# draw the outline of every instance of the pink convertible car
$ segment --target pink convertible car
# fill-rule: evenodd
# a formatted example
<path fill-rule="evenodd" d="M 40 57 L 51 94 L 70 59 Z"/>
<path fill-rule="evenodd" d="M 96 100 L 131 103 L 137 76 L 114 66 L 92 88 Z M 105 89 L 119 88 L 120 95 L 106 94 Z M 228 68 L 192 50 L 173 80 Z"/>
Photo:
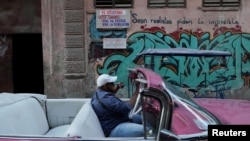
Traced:
<path fill-rule="evenodd" d="M 125 141 L 129 140 L 134 141 L 155 141 L 178 140 L 208 140 L 208 129 L 210 125 L 250 125 L 250 101 L 246 100 L 221 99 L 211 98 L 193 98 L 187 95 L 179 88 L 167 82 L 159 75 L 151 69 L 139 67 L 129 69 L 130 80 L 140 82 L 140 95 L 137 100 L 136 105 L 129 115 L 140 114 L 143 116 L 143 122 L 145 129 L 145 133 L 143 137 L 104 137 L 102 129 L 88 98 L 70 99 L 48 99 L 45 95 L 25 93 L 16 94 L 4 93 L 0 93 L 0 141 L 53 141 L 94 140 L 98 141 L 107 140 Z M 207 51 L 184 49 L 151 49 L 141 53 L 137 56 L 150 55 L 160 56 L 163 55 L 172 55 L 209 56 L 230 56 L 230 53 L 222 51 Z M 149 130 L 145 127 L 151 127 Z"/>

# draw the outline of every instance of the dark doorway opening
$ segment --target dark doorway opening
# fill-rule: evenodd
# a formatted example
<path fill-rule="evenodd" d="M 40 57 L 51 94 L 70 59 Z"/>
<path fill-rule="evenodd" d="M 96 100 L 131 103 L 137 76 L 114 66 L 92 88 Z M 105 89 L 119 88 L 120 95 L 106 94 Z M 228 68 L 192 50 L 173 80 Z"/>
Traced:
<path fill-rule="evenodd" d="M 14 34 L 12 35 L 13 65 L 13 77 L 14 93 L 39 93 L 43 94 L 44 92 L 44 87 L 43 68 L 43 64 L 42 43 L 42 34 Z"/>

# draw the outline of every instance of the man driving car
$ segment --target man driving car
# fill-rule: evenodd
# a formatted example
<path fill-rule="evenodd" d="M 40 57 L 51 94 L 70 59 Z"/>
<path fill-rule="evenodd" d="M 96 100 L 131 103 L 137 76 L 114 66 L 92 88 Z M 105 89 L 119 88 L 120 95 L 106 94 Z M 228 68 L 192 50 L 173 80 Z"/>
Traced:
<path fill-rule="evenodd" d="M 103 130 L 106 137 L 142 137 L 143 135 L 143 127 L 141 117 L 140 115 L 135 115 L 131 118 L 129 118 L 129 113 L 134 106 L 139 92 L 139 85 L 137 84 L 133 95 L 129 101 L 123 101 L 117 97 L 115 95 L 117 91 L 121 88 L 122 88 L 122 84 L 115 85 L 116 79 L 117 81 L 117 76 L 112 76 L 107 74 L 103 74 L 98 77 L 96 82 L 97 84 L 97 89 L 94 95 L 93 95 L 91 103 L 92 103 L 93 108 L 95 111 L 101 124 Z"/>

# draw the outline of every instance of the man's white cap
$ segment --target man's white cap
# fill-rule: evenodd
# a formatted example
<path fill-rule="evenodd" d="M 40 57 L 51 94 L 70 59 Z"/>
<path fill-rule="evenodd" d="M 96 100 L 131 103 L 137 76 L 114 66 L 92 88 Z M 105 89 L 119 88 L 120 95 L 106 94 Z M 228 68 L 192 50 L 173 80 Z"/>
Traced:
<path fill-rule="evenodd" d="M 97 79 L 97 87 L 100 87 L 106 84 L 107 83 L 115 82 L 117 80 L 117 76 L 111 76 L 107 74 L 104 74 L 100 75 Z"/>

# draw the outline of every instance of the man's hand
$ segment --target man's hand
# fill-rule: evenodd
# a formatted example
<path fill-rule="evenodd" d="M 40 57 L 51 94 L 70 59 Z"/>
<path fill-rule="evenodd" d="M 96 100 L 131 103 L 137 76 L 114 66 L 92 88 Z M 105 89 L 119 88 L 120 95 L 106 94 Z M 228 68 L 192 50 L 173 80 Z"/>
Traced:
<path fill-rule="evenodd" d="M 116 93 L 119 89 L 124 87 L 124 84 L 120 82 L 121 83 L 118 83 L 115 87 L 115 88 L 114 92 Z"/>
<path fill-rule="evenodd" d="M 124 84 L 120 82 L 121 83 L 117 84 L 117 87 L 120 88 L 124 88 Z"/>

